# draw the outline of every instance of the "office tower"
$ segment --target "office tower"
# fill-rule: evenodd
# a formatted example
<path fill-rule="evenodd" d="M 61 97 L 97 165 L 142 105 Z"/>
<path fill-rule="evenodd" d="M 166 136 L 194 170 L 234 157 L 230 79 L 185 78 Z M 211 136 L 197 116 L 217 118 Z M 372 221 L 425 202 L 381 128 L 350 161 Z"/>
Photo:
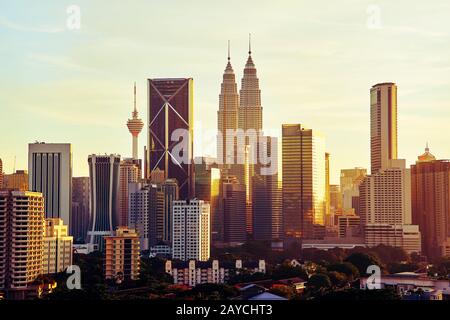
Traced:
<path fill-rule="evenodd" d="M 189 201 L 182 200 L 174 201 L 173 206 L 173 228 L 172 251 L 172 259 L 178 259 L 184 261 L 191 260 L 208 261 L 210 257 L 210 205 L 201 200 L 194 199 Z"/>
<path fill-rule="evenodd" d="M 328 226 L 332 226 L 334 225 L 333 220 L 330 209 L 330 153 L 326 152 L 325 155 L 325 225 Z"/>
<path fill-rule="evenodd" d="M 230 52 L 228 46 L 228 62 L 225 69 L 221 86 L 221 91 L 219 97 L 219 109 L 217 114 L 218 120 L 218 129 L 217 152 L 217 159 L 219 164 L 223 164 L 225 168 L 231 167 L 231 164 L 236 164 L 236 140 L 235 138 L 227 144 L 227 130 L 232 130 L 234 133 L 238 128 L 239 96 L 238 94 L 235 74 L 230 62 Z"/>
<path fill-rule="evenodd" d="M 179 185 L 181 199 L 191 198 L 195 195 L 194 176 L 194 166 L 192 165 L 193 153 L 193 82 L 192 78 L 182 79 L 171 78 L 173 79 L 148 79 L 148 84 L 149 102 L 148 108 L 149 112 L 149 121 L 148 125 L 149 135 L 148 147 L 150 172 L 158 168 L 164 171 L 166 179 L 170 178 L 178 180 Z"/>
<path fill-rule="evenodd" d="M 420 233 L 417 225 L 411 225 L 412 221 L 411 216 L 411 182 L 409 169 L 405 169 L 405 160 L 399 159 L 389 161 L 386 169 L 379 170 L 375 174 L 367 175 L 364 179 L 359 188 L 359 208 L 361 220 L 361 224 L 364 229 L 364 232 L 367 246 L 375 246 L 380 244 L 403 247 L 408 252 L 420 252 Z"/>
<path fill-rule="evenodd" d="M 247 237 L 246 230 L 246 195 L 245 186 L 240 183 L 235 176 L 226 176 L 222 177 L 220 195 L 221 206 L 223 211 L 223 241 L 230 245 L 236 245 L 241 244 L 246 241 Z"/>
<path fill-rule="evenodd" d="M 340 185 L 330 185 L 330 210 L 333 215 L 340 214 L 342 213 L 342 205 L 343 207 L 342 198 L 343 200 L 341 189 L 340 190 Z"/>
<path fill-rule="evenodd" d="M 371 174 L 375 173 L 381 169 L 386 168 L 390 159 L 397 159 L 397 87 L 395 83 L 381 83 L 373 86 L 370 91 L 370 116 L 371 122 L 370 133 L 371 137 L 370 141 L 371 145 Z"/>
<path fill-rule="evenodd" d="M 155 204 L 149 202 L 150 196 L 150 190 L 151 186 L 146 183 L 130 183 L 128 191 L 129 193 L 129 211 L 128 226 L 136 231 L 139 236 L 139 241 L 141 245 L 141 250 L 149 250 L 149 210 L 150 205 L 155 207 Z"/>
<path fill-rule="evenodd" d="M 112 154 L 113 155 L 91 155 L 88 157 L 90 180 L 90 207 L 91 217 L 90 230 L 88 233 L 89 239 L 89 243 L 97 246 L 99 250 L 104 250 L 103 236 L 112 235 L 116 226 L 118 226 L 118 222 L 115 218 L 118 216 L 119 178 L 120 156 Z"/>
<path fill-rule="evenodd" d="M 0 161 L 0 189 L 4 188 L 3 187 L 3 175 L 4 177 L 3 170 L 3 164 L 1 158 Z"/>
<path fill-rule="evenodd" d="M 261 173 L 256 173 L 253 177 L 252 189 L 253 209 L 252 219 L 253 227 L 253 240 L 272 241 L 282 239 L 282 194 L 278 179 L 278 166 L 277 155 L 278 141 L 276 137 L 263 137 L 268 142 L 261 144 L 263 154 L 272 160 L 271 167 L 275 169 L 274 172 Z"/>
<path fill-rule="evenodd" d="M 119 227 L 112 235 L 104 237 L 105 248 L 104 257 L 104 275 L 107 280 L 111 279 L 118 283 L 129 280 L 139 280 L 140 260 L 140 248 L 139 237 L 135 230 L 124 227 Z"/>
<path fill-rule="evenodd" d="M 340 175 L 340 187 L 342 195 L 342 207 L 343 211 L 347 214 L 359 214 L 358 208 L 359 206 L 359 186 L 362 181 L 367 174 L 367 170 L 364 168 L 357 168 L 359 167 L 351 169 L 342 169 Z"/>
<path fill-rule="evenodd" d="M 43 273 L 43 247 L 44 225 L 44 199 L 41 193 L 25 191 L 17 191 L 5 190 L 0 192 L 0 228 L 3 232 L 0 232 L 0 290 L 7 292 L 7 296 L 14 298 L 24 298 L 24 291 L 27 290 L 35 279 Z"/>
<path fill-rule="evenodd" d="M 129 206 L 128 192 L 129 184 L 138 182 L 140 177 L 140 171 L 139 166 L 134 159 L 125 159 L 120 162 L 119 171 L 119 192 L 118 211 L 118 215 L 116 219 L 118 226 L 128 226 L 128 204 Z"/>
<path fill-rule="evenodd" d="M 434 259 L 443 256 L 450 256 L 450 160 L 437 160 L 429 151 L 428 145 L 425 153 L 419 156 L 417 163 L 411 166 L 411 191 L 412 213 L 412 223 L 419 225 L 422 237 L 422 245 L 423 253 L 430 259 Z"/>
<path fill-rule="evenodd" d="M 72 194 L 71 190 L 72 168 L 72 153 L 70 144 L 38 143 L 29 144 L 28 157 L 29 187 L 31 191 L 41 192 L 45 200 L 45 218 L 59 218 L 63 219 L 65 225 L 70 226 L 71 208 Z"/>
<path fill-rule="evenodd" d="M 45 221 L 45 232 L 43 242 L 44 242 L 43 255 L 43 274 L 54 274 L 65 271 L 72 263 L 73 247 L 73 237 L 68 235 L 68 226 L 64 225 L 63 220 L 58 218 L 47 218 Z"/>
<path fill-rule="evenodd" d="M 212 242 L 222 239 L 223 235 L 223 214 L 219 211 L 220 207 L 219 203 L 220 191 L 220 184 L 221 174 L 220 169 L 217 168 L 215 164 L 215 159 L 211 158 L 203 157 L 200 159 L 196 159 L 195 163 L 195 184 L 196 198 L 204 201 L 210 204 L 211 234 Z"/>
<path fill-rule="evenodd" d="M 87 234 L 89 229 L 89 225 L 91 220 L 90 203 L 90 181 L 89 177 L 72 177 L 72 213 L 70 234 L 72 235 L 75 243 L 85 243 L 87 240 Z"/>
<path fill-rule="evenodd" d="M 172 235 L 172 230 L 173 230 L 172 226 L 173 218 L 172 216 L 173 212 L 172 208 L 174 200 L 179 200 L 179 188 L 177 180 L 173 179 L 168 179 L 161 184 L 161 190 L 164 196 L 164 204 L 163 227 L 163 238 L 162 238 L 164 242 L 171 243 Z"/>
<path fill-rule="evenodd" d="M 28 183 L 29 178 L 28 176 L 28 172 L 25 170 L 16 170 L 16 172 L 11 174 L 4 175 L 3 178 L 3 188 L 8 189 L 23 191 L 28 191 L 29 188 Z"/>
<path fill-rule="evenodd" d="M 136 82 L 134 85 L 134 109 L 132 113 L 132 118 L 127 120 L 127 125 L 128 129 L 132 136 L 132 158 L 136 160 L 139 158 L 138 155 L 138 137 L 143 128 L 144 124 L 142 120 L 138 117 L 138 113 L 136 105 Z"/>
<path fill-rule="evenodd" d="M 151 247 L 164 242 L 164 218 L 172 215 L 164 211 L 168 209 L 171 209 L 171 205 L 165 205 L 166 196 L 162 188 L 161 184 L 150 183 L 149 188 L 149 199 L 148 203 L 149 217 L 148 229 L 149 247 Z M 170 199 L 169 195 L 166 199 Z"/>
<path fill-rule="evenodd" d="M 324 225 L 324 211 L 326 198 L 325 191 L 325 145 L 324 138 L 319 132 L 304 128 L 299 124 L 284 124 L 282 127 L 282 164 L 283 208 L 284 230 L 285 237 L 289 239 L 310 238 L 314 238 L 314 225 Z"/>
<path fill-rule="evenodd" d="M 151 173 L 150 177 L 150 181 L 153 183 L 159 184 L 163 183 L 165 179 L 165 175 L 164 171 L 163 171 L 158 168 L 154 170 Z"/>

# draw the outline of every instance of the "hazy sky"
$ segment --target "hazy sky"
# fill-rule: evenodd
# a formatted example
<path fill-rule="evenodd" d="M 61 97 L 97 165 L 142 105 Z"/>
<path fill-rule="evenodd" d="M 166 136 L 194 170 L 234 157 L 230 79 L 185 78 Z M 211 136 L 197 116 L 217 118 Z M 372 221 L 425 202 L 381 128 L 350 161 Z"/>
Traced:
<path fill-rule="evenodd" d="M 138 107 L 141 117 L 146 120 L 146 79 L 160 77 L 194 77 L 195 120 L 201 122 L 204 130 L 217 128 L 218 95 L 226 62 L 227 40 L 231 40 L 232 64 L 239 80 L 247 57 L 247 36 L 252 33 L 253 58 L 258 70 L 264 110 L 264 128 L 279 130 L 282 123 L 298 123 L 323 132 L 326 137 L 327 150 L 331 153 L 331 182 L 338 183 L 339 169 L 369 165 L 369 88 L 377 82 L 396 82 L 398 86 L 399 155 L 411 165 L 429 140 L 431 151 L 439 158 L 450 158 L 449 129 L 450 107 L 450 5 L 449 1 L 363 1 L 359 0 L 321 1 L 176 1 L 172 0 L 126 1 L 21 1 L 0 0 L 0 155 L 7 173 L 12 172 L 15 155 L 17 169 L 27 169 L 27 144 L 36 140 L 50 142 L 70 142 L 73 146 L 74 176 L 88 175 L 87 156 L 92 153 L 118 153 L 125 157 L 131 155 L 131 137 L 125 125 L 132 110 L 132 85 L 136 80 L 138 91 Z M 81 30 L 67 29 L 67 7 L 77 4 L 81 11 Z M 141 153 L 148 134 L 143 131 L 140 137 Z"/>

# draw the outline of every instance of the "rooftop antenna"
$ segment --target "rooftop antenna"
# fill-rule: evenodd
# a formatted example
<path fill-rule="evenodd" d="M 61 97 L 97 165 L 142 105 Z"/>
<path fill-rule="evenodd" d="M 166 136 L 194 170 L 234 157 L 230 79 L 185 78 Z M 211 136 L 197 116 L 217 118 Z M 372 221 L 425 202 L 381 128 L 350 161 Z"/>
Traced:
<path fill-rule="evenodd" d="M 250 56 L 251 54 L 251 33 L 249 33 L 249 52 L 248 52 Z"/>
<path fill-rule="evenodd" d="M 13 173 L 17 172 L 16 171 L 16 155 L 14 156 L 13 169 Z"/>
<path fill-rule="evenodd" d="M 230 61 L 230 40 L 228 40 L 228 61 Z"/>

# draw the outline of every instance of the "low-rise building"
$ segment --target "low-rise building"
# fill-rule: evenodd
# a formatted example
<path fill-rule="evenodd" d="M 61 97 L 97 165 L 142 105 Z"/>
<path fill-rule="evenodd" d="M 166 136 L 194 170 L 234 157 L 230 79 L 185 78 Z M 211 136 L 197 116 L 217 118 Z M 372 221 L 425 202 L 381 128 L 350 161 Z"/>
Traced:
<path fill-rule="evenodd" d="M 73 248 L 73 237 L 68 235 L 68 226 L 64 224 L 63 220 L 58 218 L 46 218 L 45 222 L 44 249 L 43 254 L 43 274 L 55 274 L 63 271 L 72 264 Z"/>
<path fill-rule="evenodd" d="M 256 272 L 265 273 L 266 271 L 265 260 L 260 260 L 256 262 L 251 262 L 243 263 L 242 260 L 238 260 L 233 264 L 227 263 L 219 264 L 219 260 L 206 261 L 206 262 L 191 260 L 187 262 L 172 262 L 171 260 L 167 260 L 165 266 L 165 271 L 173 277 L 174 284 L 183 284 L 192 287 L 200 284 L 209 283 L 223 284 L 228 282 L 232 274 L 238 274 L 244 270 L 251 273 L 258 273 Z"/>

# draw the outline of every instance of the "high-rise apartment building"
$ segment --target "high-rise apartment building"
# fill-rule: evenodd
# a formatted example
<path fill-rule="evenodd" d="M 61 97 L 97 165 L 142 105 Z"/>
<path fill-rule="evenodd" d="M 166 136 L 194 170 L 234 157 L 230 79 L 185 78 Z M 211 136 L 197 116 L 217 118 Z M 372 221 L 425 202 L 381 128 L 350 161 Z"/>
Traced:
<path fill-rule="evenodd" d="M 119 226 L 128 226 L 128 218 L 129 214 L 128 210 L 129 202 L 128 195 L 129 197 L 129 184 L 139 182 L 140 176 L 140 169 L 138 164 L 135 159 L 125 159 L 120 162 L 119 173 L 119 193 L 118 208 L 116 220 Z"/>
<path fill-rule="evenodd" d="M 139 237 L 135 230 L 124 227 L 119 227 L 112 235 L 104 237 L 105 248 L 104 253 L 104 275 L 107 280 L 112 279 L 119 283 L 125 280 L 139 280 L 140 260 L 140 248 Z"/>
<path fill-rule="evenodd" d="M 173 228 L 172 251 L 172 258 L 184 261 L 190 260 L 207 261 L 210 257 L 210 205 L 201 200 L 194 199 L 188 202 L 184 200 L 173 201 Z"/>
<path fill-rule="evenodd" d="M 88 231 L 89 243 L 97 245 L 99 250 L 103 250 L 103 237 L 113 234 L 115 227 L 119 225 L 115 218 L 118 216 L 119 178 L 120 155 L 90 155 L 88 159 L 90 179 L 90 208 L 91 216 L 90 231 Z"/>
<path fill-rule="evenodd" d="M 326 197 L 325 190 L 325 146 L 324 137 L 319 133 L 311 129 L 307 129 L 298 124 L 284 124 L 282 127 L 282 170 L 284 234 L 286 238 L 291 239 L 310 238 L 314 238 L 314 225 L 324 225 L 325 213 L 324 215 Z"/>
<path fill-rule="evenodd" d="M 342 169 L 340 175 L 340 188 L 342 195 L 342 207 L 343 211 L 347 214 L 359 214 L 358 210 L 359 196 L 359 186 L 364 179 L 367 174 L 367 170 L 364 168 L 355 168 L 351 169 Z"/>
<path fill-rule="evenodd" d="M 139 158 L 138 155 L 138 137 L 143 128 L 144 124 L 142 120 L 138 117 L 138 113 L 136 105 L 136 82 L 134 85 L 134 109 L 132 113 L 132 118 L 127 121 L 127 126 L 132 136 L 132 158 L 136 160 Z"/>
<path fill-rule="evenodd" d="M 372 174 L 388 166 L 390 159 L 397 159 L 397 87 L 395 83 L 380 83 L 373 86 L 370 90 L 370 113 L 371 125 L 370 129 L 371 157 L 371 172 Z"/>
<path fill-rule="evenodd" d="M 423 252 L 428 258 L 433 259 L 443 256 L 450 255 L 450 160 L 437 160 L 429 151 L 428 145 L 424 154 L 419 156 L 417 163 L 411 166 L 411 186 L 412 220 L 413 223 L 419 225 L 422 237 L 422 246 Z"/>
<path fill-rule="evenodd" d="M 16 170 L 16 172 L 11 174 L 5 174 L 3 177 L 3 188 L 7 189 L 23 191 L 27 191 L 29 190 L 28 181 L 29 180 L 28 173 L 26 170 Z"/>
<path fill-rule="evenodd" d="M 73 249 L 73 237 L 68 234 L 68 226 L 64 225 L 63 220 L 58 218 L 47 218 L 45 221 L 45 232 L 43 242 L 44 242 L 43 253 L 43 274 L 54 274 L 65 271 L 72 263 Z"/>
<path fill-rule="evenodd" d="M 163 171 L 166 179 L 170 178 L 178 181 L 181 199 L 193 198 L 195 191 L 193 157 L 193 81 L 190 77 L 186 79 L 173 78 L 169 79 L 148 79 L 148 90 L 149 98 L 148 102 L 149 120 L 148 126 L 149 134 L 148 148 L 149 156 L 148 164 L 150 173 L 158 168 Z"/>
<path fill-rule="evenodd" d="M 73 236 L 74 242 L 81 243 L 85 243 L 87 240 L 87 234 L 89 229 L 89 225 L 91 221 L 90 206 L 90 181 L 89 177 L 72 177 L 72 212 L 70 234 Z"/>
<path fill-rule="evenodd" d="M 7 291 L 7 297 L 18 298 L 24 298 L 25 292 L 37 277 L 43 273 L 43 251 L 44 245 L 43 241 L 44 233 L 44 199 L 41 193 L 25 191 L 0 191 L 0 291 Z"/>
<path fill-rule="evenodd" d="M 222 212 L 219 212 L 220 208 L 219 201 L 220 203 L 220 186 L 221 174 L 220 170 L 215 163 L 215 159 L 203 157 L 200 159 L 196 159 L 195 163 L 195 181 L 196 199 L 203 200 L 210 204 L 211 234 L 213 242 L 222 238 L 223 236 L 223 216 Z"/>
<path fill-rule="evenodd" d="M 71 145 L 67 143 L 63 144 L 53 143 L 30 143 L 28 150 L 28 163 L 29 185 L 30 190 L 43 193 L 45 201 L 45 218 L 59 218 L 63 219 L 65 225 L 70 225 L 72 193 L 71 189 L 72 169 L 72 156 Z"/>
<path fill-rule="evenodd" d="M 180 199 L 179 194 L 179 188 L 177 180 L 173 179 L 166 179 L 161 185 L 161 190 L 164 196 L 163 227 L 163 231 L 162 238 L 164 242 L 171 243 L 172 238 L 172 234 L 173 226 L 172 228 L 173 218 L 172 216 L 173 212 L 173 202 Z"/>

